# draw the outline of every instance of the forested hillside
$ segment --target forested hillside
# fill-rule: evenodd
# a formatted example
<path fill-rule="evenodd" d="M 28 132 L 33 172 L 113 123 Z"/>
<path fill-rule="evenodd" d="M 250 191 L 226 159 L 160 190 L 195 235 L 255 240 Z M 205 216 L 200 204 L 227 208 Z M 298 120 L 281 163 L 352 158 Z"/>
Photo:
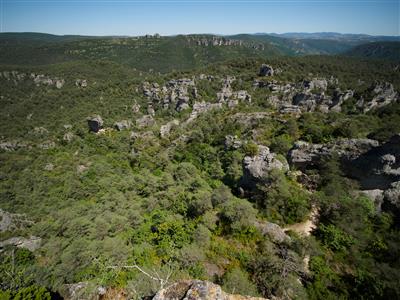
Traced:
<path fill-rule="evenodd" d="M 400 193 L 400 75 L 396 62 L 337 56 L 283 56 L 290 49 L 241 36 L 222 38 L 194 36 L 90 39 L 71 36 L 63 40 L 30 36 L 28 44 L 11 36 L 0 35 L 0 106 L 0 299 L 142 299 L 168 299 L 168 293 L 186 295 L 188 290 L 222 290 L 227 293 L 276 299 L 400 299 L 399 223 Z"/>

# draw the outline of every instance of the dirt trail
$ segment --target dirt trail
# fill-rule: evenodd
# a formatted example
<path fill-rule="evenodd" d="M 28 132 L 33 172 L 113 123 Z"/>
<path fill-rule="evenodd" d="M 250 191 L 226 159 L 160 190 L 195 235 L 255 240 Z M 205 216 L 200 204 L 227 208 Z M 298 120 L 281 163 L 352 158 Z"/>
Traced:
<path fill-rule="evenodd" d="M 314 206 L 313 206 L 307 220 L 306 220 L 302 222 L 293 224 L 286 227 L 284 229 L 285 232 L 290 230 L 300 234 L 303 235 L 309 236 L 316 226 L 316 222 L 319 215 L 318 208 Z"/>

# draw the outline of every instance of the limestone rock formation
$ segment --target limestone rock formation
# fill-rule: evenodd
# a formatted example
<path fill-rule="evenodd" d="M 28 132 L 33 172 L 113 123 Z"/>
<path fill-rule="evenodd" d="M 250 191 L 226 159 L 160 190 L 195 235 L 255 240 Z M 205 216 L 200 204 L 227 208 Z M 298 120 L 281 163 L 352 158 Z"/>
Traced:
<path fill-rule="evenodd" d="M 85 88 L 89 85 L 88 84 L 86 79 L 77 79 L 75 82 L 75 85 L 78 87 Z"/>
<path fill-rule="evenodd" d="M 10 245 L 15 246 L 18 248 L 23 248 L 28 250 L 32 252 L 36 250 L 40 247 L 41 243 L 41 238 L 33 236 L 29 237 L 31 238 L 17 237 L 13 237 L 6 240 L 0 242 L 0 250 L 6 246 Z"/>
<path fill-rule="evenodd" d="M 278 225 L 274 223 L 268 222 L 257 222 L 255 225 L 258 230 L 264 235 L 269 237 L 273 242 L 280 243 L 287 242 L 291 240 L 291 239 L 285 232 L 283 228 Z"/>
<path fill-rule="evenodd" d="M 274 71 L 272 67 L 272 66 L 266 64 L 262 64 L 259 71 L 259 75 L 262 76 L 272 76 L 274 75 Z"/>
<path fill-rule="evenodd" d="M 21 214 L 11 213 L 0 209 L 0 233 L 2 232 L 18 230 L 18 229 L 22 229 L 29 225 L 32 225 L 33 223 L 32 221 L 28 220 L 25 214 Z"/>
<path fill-rule="evenodd" d="M 393 85 L 391 83 L 385 82 L 384 83 L 376 82 L 375 85 L 370 88 L 373 97 L 371 101 L 367 101 L 360 99 L 357 103 L 358 107 L 360 107 L 363 112 L 367 112 L 373 109 L 376 109 L 387 105 L 393 102 L 398 101 L 399 95 L 394 89 Z"/>
<path fill-rule="evenodd" d="M 357 158 L 362 154 L 379 145 L 377 141 L 369 139 L 341 139 L 331 143 L 325 144 L 312 144 L 302 141 L 297 141 L 292 149 L 288 153 L 288 160 L 290 164 L 300 169 L 305 169 L 308 167 L 313 167 L 318 165 L 323 158 L 335 153 L 344 160 L 349 161 Z"/>
<path fill-rule="evenodd" d="M 160 129 L 160 137 L 162 138 L 166 138 L 169 134 L 171 130 L 174 126 L 179 126 L 179 120 L 173 120 L 161 126 Z"/>
<path fill-rule="evenodd" d="M 248 156 L 244 157 L 243 162 L 243 173 L 242 184 L 247 187 L 253 187 L 258 182 L 262 181 L 266 178 L 270 171 L 275 169 L 279 170 L 288 171 L 289 167 L 286 161 L 282 161 L 278 159 L 276 154 L 270 152 L 269 148 L 260 144 L 258 147 L 258 153 L 254 156 Z"/>
<path fill-rule="evenodd" d="M 101 117 L 102 116 L 96 115 L 93 116 L 88 118 L 87 120 L 89 128 L 90 131 L 93 132 L 97 133 L 101 128 L 102 130 L 103 125 L 103 121 Z"/>
<path fill-rule="evenodd" d="M 225 137 L 225 144 L 224 142 L 225 148 L 226 150 L 233 149 L 238 149 L 242 147 L 243 143 L 236 135 L 228 135 L 226 136 Z"/>
<path fill-rule="evenodd" d="M 121 120 L 123 121 L 116 122 L 114 125 L 115 129 L 119 130 L 117 131 L 127 130 L 131 128 L 132 124 L 133 123 L 129 120 Z"/>
<path fill-rule="evenodd" d="M 245 296 L 228 294 L 223 291 L 220 286 L 215 284 L 208 281 L 194 280 L 182 280 L 173 284 L 168 287 L 161 290 L 151 299 L 156 300 L 176 300 L 180 299 L 185 300 L 262 300 L 265 298 L 260 298 Z"/>
<path fill-rule="evenodd" d="M 400 209 L 400 181 L 396 181 L 398 182 L 393 182 L 388 189 L 384 192 L 384 200 L 389 202 L 392 205 Z"/>
<path fill-rule="evenodd" d="M 391 184 L 400 180 L 400 134 L 396 134 L 387 142 L 379 146 L 373 147 L 366 151 L 361 155 L 353 159 L 350 163 L 345 165 L 347 174 L 351 177 L 359 180 L 362 189 L 370 190 L 373 189 L 380 189 L 385 190 L 390 188 Z"/>
<path fill-rule="evenodd" d="M 140 128 L 142 128 L 154 125 L 155 121 L 153 117 L 150 115 L 145 115 L 140 118 L 136 120 L 136 125 Z"/>

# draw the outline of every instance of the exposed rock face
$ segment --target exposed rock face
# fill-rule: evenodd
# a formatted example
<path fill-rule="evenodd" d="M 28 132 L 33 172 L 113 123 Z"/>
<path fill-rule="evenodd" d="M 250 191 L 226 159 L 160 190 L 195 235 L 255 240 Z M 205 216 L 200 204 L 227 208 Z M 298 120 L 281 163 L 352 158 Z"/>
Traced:
<path fill-rule="evenodd" d="M 72 284 L 65 284 L 59 291 L 62 297 L 67 300 L 95 300 L 103 299 L 102 297 L 107 293 L 107 289 L 102 286 L 95 286 L 94 284 L 87 282 L 80 282 Z M 124 298 L 118 298 L 120 299 L 126 299 Z"/>
<path fill-rule="evenodd" d="M 22 148 L 26 148 L 29 146 L 25 143 L 20 141 L 13 140 L 15 141 L 6 141 L 0 142 L 0 150 L 7 151 L 5 152 L 15 151 Z"/>
<path fill-rule="evenodd" d="M 179 121 L 177 120 L 173 120 L 161 126 L 160 130 L 160 134 L 161 138 L 166 138 L 169 134 L 171 130 L 174 126 L 179 126 Z"/>
<path fill-rule="evenodd" d="M 343 159 L 347 161 L 353 160 L 362 154 L 379 145 L 378 141 L 367 139 L 342 139 L 328 144 L 312 144 L 301 141 L 296 142 L 293 148 L 288 152 L 288 160 L 290 164 L 295 166 L 300 169 L 304 169 L 317 166 L 321 161 L 321 159 L 330 155 L 335 152 Z"/>
<path fill-rule="evenodd" d="M 283 162 L 276 158 L 276 154 L 270 152 L 269 148 L 265 146 L 259 145 L 258 148 L 259 153 L 253 157 L 249 156 L 244 157 L 243 164 L 243 172 L 242 185 L 249 187 L 253 187 L 256 183 L 264 180 L 267 176 L 270 171 L 275 169 L 280 170 L 288 171 L 289 167 L 286 161 Z"/>
<path fill-rule="evenodd" d="M 88 84 L 86 79 L 77 79 L 75 82 L 75 85 L 78 87 L 85 88 L 89 85 Z"/>
<path fill-rule="evenodd" d="M 154 125 L 155 122 L 152 116 L 150 115 L 145 115 L 140 118 L 136 120 L 136 125 L 140 128 L 142 128 Z"/>
<path fill-rule="evenodd" d="M 0 232 L 3 232 L 16 230 L 24 228 L 29 225 L 33 224 L 33 222 L 28 220 L 25 214 L 20 214 L 10 213 L 1 209 L 0 210 Z"/>
<path fill-rule="evenodd" d="M 232 120 L 246 126 L 252 126 L 254 125 L 261 120 L 272 117 L 270 116 L 272 115 L 268 112 L 256 112 L 252 113 L 237 113 L 231 117 Z"/>
<path fill-rule="evenodd" d="M 135 104 L 132 105 L 131 109 L 133 113 L 138 113 L 140 110 L 140 105 L 135 103 Z"/>
<path fill-rule="evenodd" d="M 129 120 L 121 120 L 123 121 L 116 122 L 114 125 L 115 129 L 119 130 L 117 131 L 127 130 L 131 128 L 132 124 L 133 123 Z"/>
<path fill-rule="evenodd" d="M 0 72 L 0 78 L 3 78 L 9 81 L 10 80 L 14 80 L 15 83 L 25 80 L 32 80 L 35 85 L 38 86 L 44 85 L 47 86 L 54 86 L 58 89 L 61 89 L 64 85 L 66 80 L 55 77 L 51 77 L 47 75 L 31 73 L 32 74 L 25 73 L 21 73 L 17 71 L 2 71 L 4 72 Z"/>
<path fill-rule="evenodd" d="M 282 104 L 279 109 L 279 112 L 283 114 L 289 114 L 300 115 L 301 113 L 301 109 L 296 105 L 286 104 Z"/>
<path fill-rule="evenodd" d="M 328 86 L 328 83 L 326 79 L 324 78 L 314 78 L 311 80 L 307 80 L 303 81 L 302 85 L 305 91 L 310 91 L 314 89 L 318 89 L 324 91 L 326 91 Z"/>
<path fill-rule="evenodd" d="M 373 109 L 379 108 L 387 105 L 393 102 L 398 101 L 398 93 L 394 89 L 393 84 L 386 82 L 382 83 L 376 82 L 375 86 L 371 87 L 371 93 L 374 95 L 372 100 L 368 102 L 362 99 L 356 103 L 363 111 L 363 112 L 367 112 Z"/>
<path fill-rule="evenodd" d="M 196 102 L 194 103 L 192 113 L 191 113 L 189 118 L 185 121 L 185 123 L 189 123 L 196 119 L 200 114 L 216 109 L 221 109 L 222 107 L 222 103 L 211 103 L 203 101 L 201 102 Z"/>
<path fill-rule="evenodd" d="M 257 222 L 255 225 L 258 230 L 264 235 L 269 237 L 273 242 L 280 243 L 287 242 L 291 240 L 291 239 L 285 232 L 283 228 L 282 228 L 278 225 L 274 223 L 268 222 Z"/>
<path fill-rule="evenodd" d="M 63 137 L 63 141 L 67 142 L 67 143 L 71 142 L 74 138 L 74 134 L 71 132 L 66 132 Z"/>
<path fill-rule="evenodd" d="M 187 36 L 187 42 L 190 44 L 198 46 L 212 47 L 231 46 L 237 46 L 255 49 L 258 50 L 264 50 L 265 46 L 261 43 L 251 43 L 246 41 L 234 39 L 227 38 L 219 36 L 211 36 L 213 37 L 205 36 L 201 36 L 195 35 L 197 36 Z"/>
<path fill-rule="evenodd" d="M 351 163 L 346 166 L 346 170 L 349 176 L 359 180 L 362 189 L 380 189 L 385 190 L 389 188 L 393 182 L 400 181 L 400 133 L 392 137 L 388 142 L 378 147 L 374 147 L 369 150 L 355 159 L 352 160 Z"/>
<path fill-rule="evenodd" d="M 274 71 L 272 67 L 271 66 L 266 64 L 262 64 L 259 71 L 259 75 L 262 76 L 272 76 L 274 75 Z"/>
<path fill-rule="evenodd" d="M 242 147 L 243 143 L 235 134 L 235 136 L 231 135 L 227 135 L 226 137 L 225 135 L 225 144 L 224 142 L 225 148 L 226 150 L 233 149 L 238 149 Z"/>
<path fill-rule="evenodd" d="M 93 132 L 97 133 L 101 128 L 102 130 L 103 125 L 103 121 L 101 117 L 102 116 L 96 115 L 94 116 L 87 119 L 87 120 L 89 128 L 90 131 Z"/>
<path fill-rule="evenodd" d="M 37 144 L 38 149 L 39 148 L 45 150 L 51 149 L 56 147 L 56 143 L 53 141 L 50 140 Z"/>
<path fill-rule="evenodd" d="M 226 77 L 223 81 L 223 85 L 220 92 L 217 93 L 217 99 L 219 103 L 227 103 L 229 108 L 231 108 L 239 104 L 239 101 L 251 103 L 251 95 L 245 90 L 236 91 L 234 92 L 231 86 L 231 83 L 235 81 L 237 79 L 233 76 L 226 76 Z"/>
<path fill-rule="evenodd" d="M 220 286 L 212 283 L 208 281 L 192 280 L 183 280 L 178 282 L 177 282 L 166 288 L 158 292 L 152 299 L 155 300 L 176 300 L 180 299 L 185 300 L 261 300 L 265 298 L 258 298 L 246 296 L 228 294 L 223 291 Z"/>
<path fill-rule="evenodd" d="M 32 252 L 36 250 L 40 247 L 41 243 L 41 238 L 33 236 L 32 236 L 28 239 L 29 238 L 19 237 L 13 237 L 4 241 L 0 242 L 0 249 L 5 247 L 6 246 L 10 245 L 15 246 L 18 248 L 23 248 L 28 250 Z"/>
<path fill-rule="evenodd" d="M 389 202 L 390 204 L 394 206 L 398 209 L 400 209 L 400 181 L 396 181 L 398 182 L 393 182 L 390 186 L 384 193 L 384 200 Z"/>
<path fill-rule="evenodd" d="M 198 98 L 198 92 L 193 79 L 185 78 L 180 79 L 172 80 L 167 82 L 164 86 L 160 87 L 159 83 L 154 83 L 144 82 L 142 85 L 143 94 L 149 99 L 150 104 L 152 104 L 152 107 L 155 111 L 156 106 L 160 106 L 164 109 L 173 108 L 180 111 L 190 108 L 189 101 L 190 103 L 190 95 L 194 98 Z"/>
<path fill-rule="evenodd" d="M 381 207 L 384 199 L 384 191 L 379 189 L 374 189 L 372 190 L 365 190 L 361 191 L 361 193 L 372 200 L 378 212 L 381 211 Z"/>

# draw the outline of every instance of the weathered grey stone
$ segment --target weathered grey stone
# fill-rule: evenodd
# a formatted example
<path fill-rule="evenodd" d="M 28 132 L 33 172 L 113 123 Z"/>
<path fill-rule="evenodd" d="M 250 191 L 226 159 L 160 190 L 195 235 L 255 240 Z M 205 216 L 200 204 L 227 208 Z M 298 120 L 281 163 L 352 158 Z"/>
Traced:
<path fill-rule="evenodd" d="M 262 145 L 258 145 L 258 153 L 254 156 L 248 156 L 244 157 L 243 162 L 243 177 L 241 181 L 243 185 L 250 188 L 255 186 L 257 182 L 261 182 L 265 180 L 270 171 L 275 170 L 279 170 L 288 171 L 289 169 L 288 162 L 287 164 L 286 160 L 282 161 L 277 158 L 276 154 L 270 152 L 269 148 Z"/>
<path fill-rule="evenodd" d="M 259 75 L 262 76 L 272 76 L 274 75 L 274 71 L 272 67 L 272 66 L 266 64 L 262 64 L 259 71 Z"/>
<path fill-rule="evenodd" d="M 23 248 L 28 250 L 32 252 L 40 248 L 41 242 L 41 238 L 39 237 L 31 236 L 30 238 L 18 237 L 13 237 L 6 240 L 0 242 L 0 249 L 10 245 L 15 246 L 18 248 Z"/>
<path fill-rule="evenodd" d="M 373 95 L 373 99 L 370 101 L 365 101 L 364 99 L 360 99 L 357 103 L 357 106 L 362 109 L 363 112 L 367 112 L 371 110 L 379 108 L 387 105 L 398 100 L 399 97 L 392 84 L 387 82 L 382 83 L 376 82 L 370 89 Z"/>
<path fill-rule="evenodd" d="M 377 211 L 379 212 L 381 211 L 381 207 L 384 200 L 384 191 L 379 189 L 375 189 L 371 190 L 365 190 L 361 191 L 361 193 L 370 199 L 371 199 L 375 206 Z"/>
<path fill-rule="evenodd" d="M 179 121 L 177 120 L 173 120 L 161 126 L 160 130 L 160 134 L 161 138 L 166 138 L 169 134 L 171 130 L 174 126 L 178 126 L 179 125 Z"/>
<path fill-rule="evenodd" d="M 67 142 L 67 143 L 71 142 L 74 138 L 75 137 L 73 133 L 71 132 L 66 132 L 63 136 L 63 141 Z"/>
<path fill-rule="evenodd" d="M 93 132 L 97 133 L 99 130 L 103 128 L 103 121 L 101 117 L 102 116 L 96 115 L 93 116 L 88 118 L 87 120 L 89 128 L 90 131 Z"/>
<path fill-rule="evenodd" d="M 325 144 L 312 144 L 302 141 L 297 141 L 292 149 L 288 152 L 288 158 L 290 165 L 293 165 L 300 169 L 304 169 L 308 167 L 317 166 L 323 158 L 335 153 L 344 160 L 350 161 L 358 157 L 362 154 L 379 145 L 378 141 L 367 139 L 341 139 L 331 143 Z"/>
<path fill-rule="evenodd" d="M 226 150 L 233 149 L 238 149 L 242 147 L 243 143 L 236 135 L 228 135 L 226 136 L 225 137 L 225 144 L 224 142 L 225 148 Z"/>
<path fill-rule="evenodd" d="M 291 240 L 289 236 L 285 233 L 284 229 L 278 225 L 274 223 L 268 222 L 257 222 L 255 225 L 258 230 L 264 235 L 270 237 L 270 238 L 273 242 L 280 243 L 287 242 Z"/>
<path fill-rule="evenodd" d="M 114 123 L 114 127 L 119 131 L 127 130 L 131 128 L 132 124 L 133 123 L 129 120 L 124 120 Z"/>
<path fill-rule="evenodd" d="M 151 115 L 145 115 L 140 118 L 136 120 L 136 125 L 140 128 L 148 127 L 154 125 L 155 123 L 155 121 Z"/>
<path fill-rule="evenodd" d="M 387 201 L 399 209 L 400 209 L 400 181 L 396 181 L 398 182 L 393 182 L 390 186 L 390 188 L 385 191 L 384 194 L 384 200 Z"/>
<path fill-rule="evenodd" d="M 362 188 L 367 190 L 374 189 L 380 189 L 385 190 L 389 188 L 393 182 L 400 181 L 400 134 L 396 134 L 385 143 L 379 146 L 373 147 L 359 156 L 355 158 L 349 163 L 344 166 L 346 169 L 346 173 L 353 178 L 358 179 Z"/>
<path fill-rule="evenodd" d="M 77 79 L 75 82 L 75 85 L 78 87 L 85 88 L 89 85 L 88 84 L 86 79 Z"/>
<path fill-rule="evenodd" d="M 152 299 L 155 300 L 180 300 L 178 299 L 187 300 L 268 300 L 264 298 L 260 298 L 245 296 L 228 294 L 223 291 L 220 286 L 215 284 L 208 281 L 192 280 L 181 280 L 159 291 Z"/>

